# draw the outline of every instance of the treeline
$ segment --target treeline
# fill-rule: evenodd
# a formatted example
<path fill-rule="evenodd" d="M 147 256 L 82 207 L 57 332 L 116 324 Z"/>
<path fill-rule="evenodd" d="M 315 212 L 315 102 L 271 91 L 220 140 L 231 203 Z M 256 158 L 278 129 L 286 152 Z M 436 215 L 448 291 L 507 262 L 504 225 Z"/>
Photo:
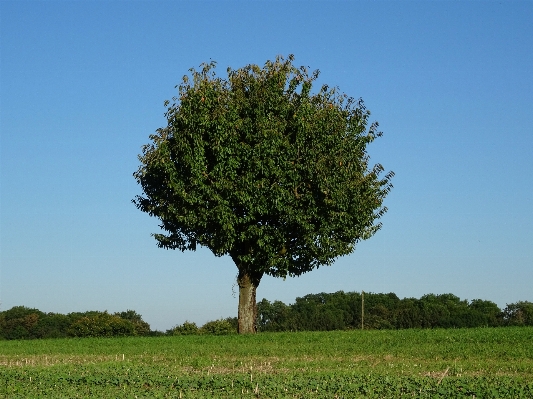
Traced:
<path fill-rule="evenodd" d="M 509 304 L 502 310 L 494 302 L 478 299 L 470 301 L 463 300 L 452 294 L 437 295 L 433 294 L 424 295 L 420 299 L 412 298 L 399 299 L 395 293 L 386 294 L 347 292 L 340 291 L 335 293 L 312 294 L 296 298 L 295 304 L 287 305 L 280 301 L 269 302 L 265 299 L 258 303 L 258 331 L 323 331 L 349 329 L 385 329 L 430 328 L 457 328 L 509 326 L 533 326 L 533 303 L 525 301 Z M 364 314 L 362 313 L 363 305 L 364 296 Z"/>
<path fill-rule="evenodd" d="M 57 313 L 45 313 L 39 310 L 22 306 L 17 306 L 8 310 L 0 312 L 0 339 L 28 339 L 51 338 L 80 337 L 113 337 L 136 336 L 147 336 L 152 334 L 149 324 L 142 320 L 142 316 L 131 310 L 111 314 L 107 312 L 94 311 L 70 313 L 66 315 Z"/>
<path fill-rule="evenodd" d="M 420 299 L 412 298 L 399 299 L 394 293 L 384 294 L 364 293 L 364 316 L 363 312 L 363 297 L 361 293 L 340 291 L 335 293 L 310 294 L 296 299 L 295 303 L 288 305 L 280 301 L 271 302 L 265 299 L 258 302 L 257 331 L 323 331 L 353 329 L 394 329 L 421 328 L 454 328 L 520 326 L 533 326 L 533 302 L 523 301 L 509 304 L 502 310 L 494 302 L 478 299 L 469 302 L 451 294 L 436 295 L 432 294 L 424 295 Z M 39 310 L 20 306 L 0 312 L 0 339 L 27 339 L 81 337 L 115 337 L 138 336 L 187 335 L 207 334 L 218 335 L 237 333 L 237 318 L 233 317 L 208 322 L 200 327 L 193 323 L 187 321 L 164 332 L 151 330 L 150 325 L 142 320 L 142 316 L 132 310 L 114 313 L 95 311 L 70 313 L 66 315 L 57 313 L 44 313 Z"/>
<path fill-rule="evenodd" d="M 67 314 L 51 313 L 45 313 L 37 309 L 17 306 L 8 310 L 0 312 L 0 340 L 56 338 L 79 337 L 116 337 L 139 336 L 185 335 L 194 334 L 202 334 L 223 335 L 237 332 L 237 318 L 228 318 L 208 322 L 199 328 L 195 323 L 187 322 L 169 329 L 165 332 L 151 330 L 150 325 L 142 319 L 141 315 L 132 310 L 112 313 L 98 311 L 76 312 Z"/>

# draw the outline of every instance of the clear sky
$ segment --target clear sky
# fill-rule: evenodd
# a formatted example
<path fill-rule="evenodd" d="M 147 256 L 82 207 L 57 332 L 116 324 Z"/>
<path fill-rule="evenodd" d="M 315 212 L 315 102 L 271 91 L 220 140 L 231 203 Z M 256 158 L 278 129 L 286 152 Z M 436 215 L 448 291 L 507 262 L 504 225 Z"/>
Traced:
<path fill-rule="evenodd" d="M 402 298 L 449 292 L 469 300 L 478 298 L 495 301 L 500 307 L 519 300 L 533 300 L 533 1 L 383 2 L 247 1 L 243 2 L 81 1 L 0 1 L 0 6 L 1 251 L 0 311 L 20 304 L 49 312 L 135 309 L 154 328 L 164 330 L 188 320 L 200 323 L 237 314 L 236 267 L 228 257 L 216 258 L 206 249 L 188 253 L 158 249 L 150 234 L 158 231 L 158 221 L 136 209 L 130 200 L 142 192 L 132 176 L 139 164 L 137 156 L 151 133 L 165 124 L 163 102 L 178 93 L 174 87 L 191 68 L 211 59 L 218 61 L 218 72 L 224 77 L 228 66 L 235 68 L 294 53 L 296 64 L 321 70 L 320 81 L 357 98 L 362 97 L 385 134 L 368 148 L 372 160 L 395 172 L 394 188 L 385 202 L 390 211 L 382 218 L 383 228 L 372 238 L 359 244 L 354 254 L 338 259 L 335 264 L 286 281 L 264 276 L 257 297 L 289 303 L 308 293 L 344 291 L 393 292 Z"/>

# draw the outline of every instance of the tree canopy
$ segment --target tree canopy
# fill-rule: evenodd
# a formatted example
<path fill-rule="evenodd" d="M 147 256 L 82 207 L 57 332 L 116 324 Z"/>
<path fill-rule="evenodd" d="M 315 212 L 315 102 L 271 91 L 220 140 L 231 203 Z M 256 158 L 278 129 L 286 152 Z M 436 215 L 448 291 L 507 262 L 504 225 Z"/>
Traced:
<path fill-rule="evenodd" d="M 163 233 L 153 234 L 159 246 L 166 249 L 194 250 L 200 245 L 208 248 L 217 256 L 229 255 L 239 269 L 239 331 L 246 332 L 255 331 L 255 291 L 264 273 L 275 277 L 298 276 L 322 265 L 330 265 L 336 257 L 351 253 L 359 241 L 370 237 L 382 226 L 377 220 L 387 211 L 382 202 L 391 188 L 392 171 L 383 176 L 384 169 L 380 163 L 371 166 L 366 146 L 381 135 L 377 123 L 369 123 L 370 114 L 363 102 L 340 92 L 338 88 L 324 85 L 316 92 L 311 91 L 320 72 L 309 73 L 306 67 L 295 68 L 292 55 L 287 58 L 279 57 L 263 66 L 251 65 L 235 70 L 228 68 L 226 79 L 216 76 L 216 62 L 202 64 L 200 70 L 191 69 L 178 87 L 179 96 L 165 102 L 167 125 L 150 136 L 151 143 L 144 146 L 139 157 L 141 164 L 134 174 L 144 193 L 133 200 L 139 209 L 160 219 Z"/>

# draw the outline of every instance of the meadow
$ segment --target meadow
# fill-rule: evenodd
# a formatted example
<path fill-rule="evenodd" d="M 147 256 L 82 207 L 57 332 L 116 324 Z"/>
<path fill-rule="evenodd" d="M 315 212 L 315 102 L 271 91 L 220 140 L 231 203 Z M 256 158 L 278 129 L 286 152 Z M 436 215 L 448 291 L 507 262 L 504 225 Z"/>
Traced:
<path fill-rule="evenodd" d="M 262 333 L 254 335 L 205 335 L 111 338 L 84 338 L 0 341 L 0 398 L 68 398 L 87 397 L 116 398 L 367 398 L 533 398 L 533 327 L 507 327 L 501 328 L 410 330 L 365 330 L 283 333 Z"/>

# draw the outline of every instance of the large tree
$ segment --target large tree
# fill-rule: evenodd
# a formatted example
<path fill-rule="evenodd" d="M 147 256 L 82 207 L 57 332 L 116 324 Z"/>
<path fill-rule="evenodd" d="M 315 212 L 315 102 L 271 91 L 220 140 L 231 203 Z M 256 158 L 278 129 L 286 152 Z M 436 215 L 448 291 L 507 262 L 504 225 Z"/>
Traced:
<path fill-rule="evenodd" d="M 376 221 L 387 211 L 382 202 L 391 188 L 392 171 L 382 177 L 383 168 L 380 164 L 370 165 L 366 147 L 378 136 L 377 123 L 368 124 L 369 114 L 363 103 L 325 85 L 315 92 L 311 91 L 319 72 L 309 73 L 305 67 L 295 68 L 292 55 L 287 58 L 279 57 L 263 66 L 251 65 L 235 70 L 228 68 L 226 79 L 216 75 L 215 62 L 202 64 L 200 70 L 191 69 L 178 87 L 180 95 L 165 103 L 168 124 L 150 136 L 151 143 L 144 146 L 139 157 L 141 164 L 134 176 L 144 192 L 133 201 L 139 209 L 160 219 L 164 234 L 153 234 L 160 248 L 194 250 L 200 245 L 208 248 L 217 256 L 229 255 L 238 268 L 237 282 L 239 287 L 238 328 L 240 333 L 256 332 L 256 290 L 264 274 L 276 277 L 296 276 L 333 262 L 336 257 L 351 253 L 359 241 L 371 237 L 382 225 Z"/>

